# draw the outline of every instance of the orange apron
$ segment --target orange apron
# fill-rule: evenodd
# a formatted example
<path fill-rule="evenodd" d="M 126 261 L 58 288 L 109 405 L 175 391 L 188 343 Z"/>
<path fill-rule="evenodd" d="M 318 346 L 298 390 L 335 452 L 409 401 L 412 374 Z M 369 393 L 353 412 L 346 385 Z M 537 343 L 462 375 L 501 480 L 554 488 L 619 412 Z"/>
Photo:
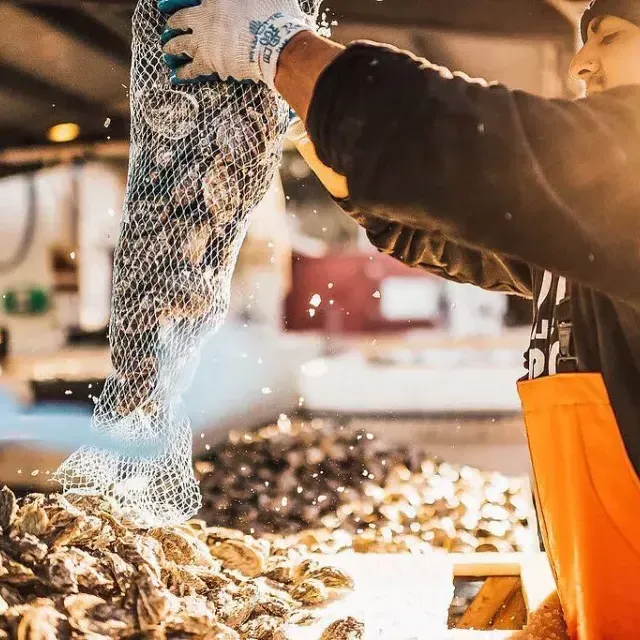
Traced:
<path fill-rule="evenodd" d="M 532 462 L 536 495 L 542 533 L 555 576 L 569 634 L 572 640 L 623 640 L 640 637 L 640 481 L 627 455 L 602 377 L 594 373 L 563 373 L 552 376 L 519 383 Z"/>

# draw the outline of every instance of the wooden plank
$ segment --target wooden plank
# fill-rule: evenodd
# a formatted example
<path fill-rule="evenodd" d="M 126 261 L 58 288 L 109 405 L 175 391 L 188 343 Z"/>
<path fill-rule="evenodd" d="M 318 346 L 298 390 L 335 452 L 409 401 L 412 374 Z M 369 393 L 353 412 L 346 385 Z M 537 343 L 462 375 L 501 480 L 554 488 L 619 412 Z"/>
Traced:
<path fill-rule="evenodd" d="M 491 629 L 498 614 L 508 601 L 512 599 L 521 586 L 520 576 L 498 576 L 487 578 L 479 592 L 456 626 L 460 629 Z"/>
<path fill-rule="evenodd" d="M 520 576 L 521 590 L 518 596 L 505 603 L 503 609 L 497 612 L 487 631 L 459 629 L 446 638 L 449 640 L 470 640 L 511 638 L 512 631 L 507 632 L 506 628 L 515 629 L 527 622 L 532 614 L 544 605 L 549 610 L 554 610 L 556 599 L 556 586 L 549 562 L 544 552 L 531 554 L 475 554 L 467 556 L 452 556 L 455 576 L 481 577 L 485 575 L 490 577 L 486 582 L 503 579 L 515 570 L 515 574 Z M 537 620 L 534 614 L 531 630 L 519 632 L 515 637 L 525 640 L 530 638 L 544 637 L 536 635 L 535 629 L 546 622 Z M 491 615 L 492 605 L 484 613 L 485 620 Z M 560 622 L 553 618 L 552 623 L 560 628 Z"/>
<path fill-rule="evenodd" d="M 552 594 L 556 593 L 556 585 L 549 561 L 544 553 L 525 555 L 521 560 L 521 574 L 523 585 L 523 591 L 528 611 L 534 611 L 540 607 Z"/>
<path fill-rule="evenodd" d="M 491 625 L 492 630 L 518 630 L 523 628 L 527 622 L 528 614 L 526 603 L 522 587 L 522 581 L 520 581 L 519 587 L 505 603 L 497 613 Z"/>
<path fill-rule="evenodd" d="M 451 554 L 450 559 L 453 564 L 455 576 L 478 577 L 503 576 L 520 575 L 522 580 L 522 588 L 528 612 L 536 610 L 548 597 L 556 591 L 556 586 L 549 562 L 545 554 L 541 552 L 535 553 L 507 553 L 459 554 Z"/>
<path fill-rule="evenodd" d="M 449 556 L 454 568 L 454 576 L 477 577 L 508 576 L 519 576 L 521 572 L 521 564 L 525 554 L 513 553 L 480 553 L 476 554 L 452 554 Z"/>

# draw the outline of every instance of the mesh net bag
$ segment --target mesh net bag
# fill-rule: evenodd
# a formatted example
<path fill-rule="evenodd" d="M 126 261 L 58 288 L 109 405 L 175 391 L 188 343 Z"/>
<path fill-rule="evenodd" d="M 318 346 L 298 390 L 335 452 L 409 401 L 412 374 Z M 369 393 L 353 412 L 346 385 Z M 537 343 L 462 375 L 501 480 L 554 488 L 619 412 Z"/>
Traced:
<path fill-rule="evenodd" d="M 121 228 L 114 264 L 112 308 L 109 332 L 113 373 L 107 380 L 95 409 L 91 428 L 132 445 L 157 444 L 156 456 L 141 458 L 92 447 L 81 447 L 62 464 L 55 475 L 67 493 L 105 494 L 121 506 L 135 522 L 144 526 L 161 526 L 184 521 L 200 509 L 200 493 L 192 470 L 192 432 L 180 397 L 196 367 L 200 343 L 221 325 L 228 309 L 232 271 L 249 223 L 249 214 L 264 196 L 281 160 L 282 143 L 289 119 L 288 105 L 262 84 L 223 82 L 175 88 L 171 85 L 162 58 L 160 36 L 167 20 L 151 0 L 139 0 L 133 18 L 131 93 L 131 145 L 128 181 Z M 315 16 L 318 0 L 300 0 L 304 12 Z M 211 392 L 215 394 L 215 380 L 211 380 Z"/>

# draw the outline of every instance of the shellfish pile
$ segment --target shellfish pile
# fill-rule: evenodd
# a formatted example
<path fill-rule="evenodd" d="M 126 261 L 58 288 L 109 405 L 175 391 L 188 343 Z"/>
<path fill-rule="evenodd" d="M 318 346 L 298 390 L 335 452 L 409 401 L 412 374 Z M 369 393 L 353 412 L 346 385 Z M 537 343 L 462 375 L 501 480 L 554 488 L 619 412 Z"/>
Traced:
<path fill-rule="evenodd" d="M 316 622 L 313 608 L 353 588 L 352 579 L 341 570 L 319 564 L 300 547 L 257 539 L 236 530 L 208 526 L 197 520 L 181 526 L 142 530 L 127 522 L 110 500 L 96 497 L 31 494 L 19 500 L 6 487 L 0 493 L 0 638 L 39 640 L 71 638 L 120 638 L 232 640 L 286 640 L 294 627 Z M 363 624 L 347 617 L 330 624 L 322 634 L 322 640 L 359 640 L 364 634 Z"/>

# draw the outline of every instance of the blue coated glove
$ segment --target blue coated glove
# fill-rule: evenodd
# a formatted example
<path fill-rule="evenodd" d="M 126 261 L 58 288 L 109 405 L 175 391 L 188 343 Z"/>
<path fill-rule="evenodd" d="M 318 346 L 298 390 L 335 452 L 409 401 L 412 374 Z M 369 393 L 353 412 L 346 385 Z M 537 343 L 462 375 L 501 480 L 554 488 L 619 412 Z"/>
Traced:
<path fill-rule="evenodd" d="M 159 9 L 170 15 L 162 40 L 166 63 L 171 70 L 172 83 L 179 84 L 210 80 L 215 77 L 226 80 L 263 82 L 275 90 L 275 77 L 280 53 L 289 41 L 300 32 L 313 30 L 312 21 L 301 9 L 297 0 L 159 0 Z"/>

